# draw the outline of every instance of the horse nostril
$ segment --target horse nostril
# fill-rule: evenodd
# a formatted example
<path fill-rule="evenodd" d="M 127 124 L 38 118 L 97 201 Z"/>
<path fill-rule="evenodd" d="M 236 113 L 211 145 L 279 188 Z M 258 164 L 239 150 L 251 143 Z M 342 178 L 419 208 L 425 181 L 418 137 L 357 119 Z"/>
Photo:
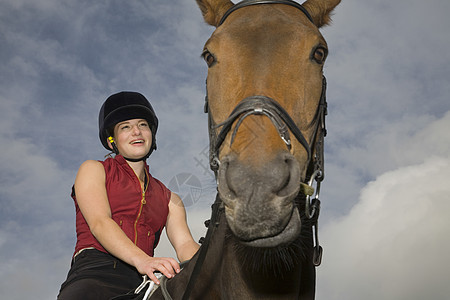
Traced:
<path fill-rule="evenodd" d="M 233 181 L 233 177 L 235 176 L 233 171 L 233 167 L 230 168 L 230 157 L 226 156 L 222 161 L 219 169 L 217 178 L 218 188 L 219 191 L 224 200 L 230 201 L 235 199 L 237 195 L 236 189 L 232 183 Z"/>
<path fill-rule="evenodd" d="M 286 196 L 282 194 L 284 190 L 285 192 L 288 187 L 291 180 L 290 176 L 289 172 L 286 178 L 282 184 L 282 186 L 273 191 L 278 195 L 281 196 Z"/>
<path fill-rule="evenodd" d="M 293 156 L 289 154 L 282 154 L 282 162 L 284 172 L 283 173 L 283 178 L 278 188 L 275 192 L 278 196 L 282 196 L 283 197 L 288 196 L 294 192 L 298 187 L 298 183 L 300 179 L 300 172 L 297 160 Z"/>

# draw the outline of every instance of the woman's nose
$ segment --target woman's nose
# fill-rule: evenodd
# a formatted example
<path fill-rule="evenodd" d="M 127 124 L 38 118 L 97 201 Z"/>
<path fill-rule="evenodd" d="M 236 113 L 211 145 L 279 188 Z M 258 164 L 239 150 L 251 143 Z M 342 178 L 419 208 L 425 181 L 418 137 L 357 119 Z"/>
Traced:
<path fill-rule="evenodd" d="M 133 126 L 132 130 L 133 128 L 132 132 L 134 135 L 138 135 L 142 132 L 141 131 L 138 125 L 134 126 Z"/>

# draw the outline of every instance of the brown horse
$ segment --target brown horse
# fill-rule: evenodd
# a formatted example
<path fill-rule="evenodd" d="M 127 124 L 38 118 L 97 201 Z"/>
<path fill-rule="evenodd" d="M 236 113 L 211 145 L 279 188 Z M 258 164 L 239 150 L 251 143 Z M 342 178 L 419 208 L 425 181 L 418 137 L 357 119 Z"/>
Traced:
<path fill-rule="evenodd" d="M 323 166 L 321 145 L 324 134 L 325 84 L 322 72 L 327 53 L 327 45 L 318 28 L 329 23 L 331 12 L 341 0 L 309 0 L 301 5 L 289 0 L 248 0 L 235 4 L 227 0 L 196 0 L 207 23 L 217 28 L 206 43 L 202 55 L 208 66 L 206 107 L 209 113 L 211 165 L 217 176 L 219 194 L 207 235 L 207 245 L 203 244 L 199 252 L 178 276 L 168 281 L 165 287 L 173 299 L 310 299 L 314 299 L 315 287 L 315 267 L 313 263 L 313 237 L 314 213 L 304 206 L 309 200 L 301 186 L 310 186 L 312 179 L 322 177 Z M 162 290 L 158 289 L 151 299 L 162 298 Z"/>

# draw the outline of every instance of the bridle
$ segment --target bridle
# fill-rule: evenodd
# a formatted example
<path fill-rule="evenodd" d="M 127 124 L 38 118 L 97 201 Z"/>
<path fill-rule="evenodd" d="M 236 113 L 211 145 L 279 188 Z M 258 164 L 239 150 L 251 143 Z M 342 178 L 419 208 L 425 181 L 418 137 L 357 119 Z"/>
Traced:
<path fill-rule="evenodd" d="M 206 95 L 204 112 L 208 114 L 210 149 L 210 167 L 216 176 L 220 165 L 219 155 L 220 149 L 225 139 L 232 129 L 232 125 L 236 122 L 230 142 L 232 144 L 239 128 L 245 118 L 251 115 L 264 115 L 268 117 L 277 130 L 281 138 L 290 151 L 291 145 L 290 132 L 307 152 L 308 162 L 306 183 L 301 183 L 300 191 L 305 197 L 305 215 L 312 220 L 314 231 L 313 265 L 319 266 L 322 258 L 322 248 L 319 244 L 318 235 L 318 219 L 320 208 L 319 194 L 320 190 L 320 184 L 324 177 L 324 156 L 323 145 L 326 134 L 325 117 L 327 113 L 326 90 L 326 78 L 323 77 L 321 94 L 318 106 L 314 117 L 309 126 L 315 126 L 311 145 L 308 144 L 302 132 L 287 112 L 278 102 L 271 98 L 263 95 L 256 95 L 248 97 L 240 101 L 226 120 L 218 124 L 215 123 L 209 110 L 208 92 Z M 219 215 L 223 210 L 220 197 L 217 195 L 208 229 L 198 257 L 182 299 L 188 299 L 201 268 L 209 245 L 209 241 L 218 224 Z M 218 25 L 222 25 L 230 14 L 241 8 L 253 5 L 266 4 L 284 4 L 296 7 L 305 14 L 308 19 L 313 22 L 311 15 L 301 4 L 290 0 L 244 0 L 231 7 L 223 16 Z M 312 188 L 314 180 L 316 184 L 316 189 Z M 218 128 L 222 129 L 216 134 Z"/>
<path fill-rule="evenodd" d="M 307 153 L 309 164 L 307 172 L 307 183 L 303 183 L 302 192 L 311 191 L 307 186 L 311 187 L 313 183 L 311 179 L 315 180 L 318 186 L 316 191 L 320 190 L 320 182 L 324 179 L 323 150 L 323 139 L 326 135 L 325 116 L 327 114 L 326 91 L 326 80 L 323 76 L 322 85 L 322 90 L 317 111 L 310 125 L 309 126 L 315 125 L 315 129 L 313 135 L 312 146 L 308 144 L 302 132 L 283 107 L 278 102 L 271 98 L 264 95 L 257 95 L 248 97 L 239 102 L 226 120 L 218 124 L 215 123 L 209 110 L 209 101 L 207 92 L 205 99 L 205 111 L 208 115 L 210 146 L 210 168 L 216 175 L 220 164 L 219 155 L 220 149 L 226 137 L 231 130 L 234 123 L 237 120 L 236 124 L 233 130 L 230 142 L 230 147 L 233 142 L 239 127 L 245 118 L 251 115 L 265 115 L 270 119 L 290 151 L 291 146 L 290 131 L 303 147 Z M 221 19 L 218 26 L 222 25 L 223 23 L 231 13 L 241 8 L 253 5 L 268 4 L 284 4 L 296 7 L 304 13 L 312 23 L 312 18 L 307 10 L 299 3 L 289 0 L 245 0 L 236 4 L 227 11 Z M 318 208 L 310 199 L 310 195 L 306 195 L 307 197 L 305 212 L 309 219 L 313 218 Z M 217 128 L 222 128 L 217 135 L 216 132 Z M 315 198 L 318 198 L 317 191 Z"/>
<path fill-rule="evenodd" d="M 301 131 L 283 107 L 277 102 L 270 97 L 258 95 L 245 98 L 238 104 L 226 120 L 216 125 L 208 108 L 208 96 L 205 97 L 205 110 L 208 114 L 210 145 L 210 167 L 217 177 L 217 172 L 220 166 L 219 153 L 221 147 L 226 137 L 232 129 L 232 125 L 237 121 L 232 132 L 230 147 L 233 142 L 239 127 L 245 118 L 251 115 L 265 115 L 270 119 L 289 150 L 291 149 L 291 141 L 289 130 L 303 147 L 307 153 L 308 161 L 308 165 L 305 183 L 300 183 L 300 191 L 305 197 L 305 214 L 307 218 L 313 220 L 314 234 L 314 243 L 313 262 L 315 266 L 320 266 L 323 249 L 319 244 L 318 233 L 318 219 L 320 208 L 320 202 L 319 198 L 320 190 L 320 185 L 324 177 L 324 138 L 326 135 L 326 130 L 325 117 L 327 113 L 326 90 L 326 79 L 323 75 L 322 82 L 322 90 L 318 106 L 314 117 L 309 126 L 315 125 L 311 147 L 307 142 Z M 216 134 L 216 128 L 221 128 L 219 134 Z M 315 180 L 316 188 L 312 188 Z"/>

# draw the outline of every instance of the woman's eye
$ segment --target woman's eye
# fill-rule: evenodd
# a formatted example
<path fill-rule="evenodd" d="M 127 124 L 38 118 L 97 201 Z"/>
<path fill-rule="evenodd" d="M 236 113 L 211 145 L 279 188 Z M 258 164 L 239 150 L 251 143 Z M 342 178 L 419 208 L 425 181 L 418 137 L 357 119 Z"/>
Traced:
<path fill-rule="evenodd" d="M 323 64 L 326 58 L 327 54 L 327 49 L 322 47 L 317 47 L 314 51 L 312 57 L 318 64 Z"/>
<path fill-rule="evenodd" d="M 215 62 L 216 61 L 215 58 L 209 51 L 205 50 L 202 54 L 203 59 L 204 59 L 208 66 L 209 67 L 211 67 Z"/>

